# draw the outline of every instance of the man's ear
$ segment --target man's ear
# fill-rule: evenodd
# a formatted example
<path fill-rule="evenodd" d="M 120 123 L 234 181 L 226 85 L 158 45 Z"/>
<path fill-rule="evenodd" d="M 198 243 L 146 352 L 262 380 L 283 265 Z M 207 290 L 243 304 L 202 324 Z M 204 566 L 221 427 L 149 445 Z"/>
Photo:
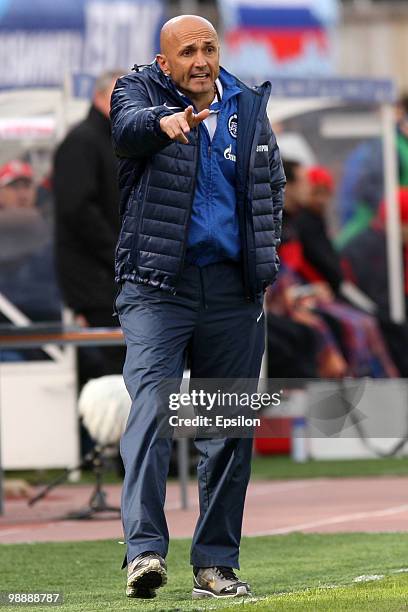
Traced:
<path fill-rule="evenodd" d="M 161 69 L 165 74 L 169 74 L 170 71 L 169 70 L 167 59 L 165 55 L 161 54 L 157 54 L 156 57 L 156 59 Z"/>

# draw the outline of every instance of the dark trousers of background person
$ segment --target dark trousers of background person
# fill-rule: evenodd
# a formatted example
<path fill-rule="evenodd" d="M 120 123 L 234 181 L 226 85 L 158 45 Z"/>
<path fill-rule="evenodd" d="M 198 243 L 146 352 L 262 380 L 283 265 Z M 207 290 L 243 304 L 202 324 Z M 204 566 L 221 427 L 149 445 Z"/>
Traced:
<path fill-rule="evenodd" d="M 162 400 L 159 390 L 161 380 L 170 379 L 181 382 L 187 348 L 190 354 L 191 378 L 258 379 L 264 346 L 264 320 L 261 294 L 255 302 L 245 301 L 240 265 L 231 263 L 219 263 L 200 268 L 193 266 L 185 267 L 175 296 L 149 286 L 125 282 L 116 303 L 127 346 L 124 377 L 132 402 L 131 412 L 120 445 L 125 472 L 122 494 L 122 520 L 127 550 L 122 568 L 142 552 L 153 551 L 165 557 L 168 551 L 169 536 L 164 511 L 166 484 L 172 440 L 158 435 L 156 419 Z M 199 453 L 198 478 L 200 512 L 191 547 L 191 564 L 197 566 L 225 566 L 239 568 L 239 552 L 244 504 L 250 473 L 252 438 L 195 438 L 195 444 Z"/>
<path fill-rule="evenodd" d="M 393 360 L 402 378 L 408 378 L 408 352 L 407 348 L 408 344 L 408 323 L 395 323 L 388 318 L 381 316 L 379 319 L 380 326 Z"/>
<path fill-rule="evenodd" d="M 107 375 L 122 373 L 126 352 L 125 346 L 98 346 L 96 347 L 82 347 L 78 349 L 77 362 L 77 369 L 79 390 L 83 387 L 86 382 L 92 379 Z M 95 310 L 82 312 L 90 327 L 118 327 L 119 323 L 118 318 L 113 316 L 113 307 L 112 310 L 106 311 Z M 94 447 L 95 443 L 81 423 L 80 433 L 81 443 L 81 456 L 83 457 Z M 121 461 L 119 458 L 118 469 L 120 473 L 122 469 Z"/>
<path fill-rule="evenodd" d="M 318 349 L 316 336 L 313 329 L 305 325 L 296 322 L 289 318 L 267 313 L 268 341 L 268 379 L 305 379 L 318 377 L 317 355 Z"/>

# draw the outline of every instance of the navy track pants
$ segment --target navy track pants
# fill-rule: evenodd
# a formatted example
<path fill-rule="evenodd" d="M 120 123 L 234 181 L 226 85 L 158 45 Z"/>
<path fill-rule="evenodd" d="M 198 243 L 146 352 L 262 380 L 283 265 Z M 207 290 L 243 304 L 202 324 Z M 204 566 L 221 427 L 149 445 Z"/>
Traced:
<path fill-rule="evenodd" d="M 166 485 L 172 442 L 157 435 L 156 414 L 160 400 L 160 381 L 167 378 L 182 381 L 186 351 L 190 352 L 191 378 L 258 378 L 264 347 L 264 320 L 261 294 L 255 302 L 248 302 L 244 295 L 240 265 L 226 262 L 203 267 L 187 266 L 184 270 L 175 295 L 144 285 L 125 281 L 116 301 L 116 307 L 127 345 L 127 352 L 123 374 L 133 405 L 119 446 L 125 470 L 122 494 L 122 520 L 127 550 L 122 567 L 126 567 L 136 556 L 145 551 L 155 551 L 165 558 L 167 554 L 169 537 L 164 508 Z M 200 512 L 191 547 L 191 564 L 202 567 L 218 565 L 239 568 L 239 551 L 245 496 L 250 474 L 252 438 L 194 439 L 199 452 L 198 477 Z"/>

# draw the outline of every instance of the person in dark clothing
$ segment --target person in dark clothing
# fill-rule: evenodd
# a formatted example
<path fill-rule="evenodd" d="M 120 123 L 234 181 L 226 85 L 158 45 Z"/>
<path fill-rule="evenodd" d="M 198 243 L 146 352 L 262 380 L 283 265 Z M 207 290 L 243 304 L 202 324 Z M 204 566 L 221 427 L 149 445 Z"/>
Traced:
<path fill-rule="evenodd" d="M 386 339 L 392 355 L 402 377 L 408 377 L 408 354 L 406 349 L 408 341 L 408 323 L 398 324 L 390 319 L 389 291 L 385 227 L 386 209 L 384 200 L 380 205 L 378 213 L 371 225 L 358 236 L 349 242 L 341 251 L 342 266 L 345 277 L 356 285 L 375 302 L 378 308 L 378 315 L 382 331 Z M 399 201 L 401 228 L 401 235 L 403 247 L 405 311 L 408 318 L 408 187 L 402 187 L 399 191 Z"/>
<path fill-rule="evenodd" d="M 318 320 L 311 324 L 321 326 L 322 320 L 328 325 L 335 339 L 335 343 L 347 361 L 347 375 L 381 377 L 398 375 L 398 371 L 389 353 L 375 318 L 339 299 L 339 290 L 344 285 L 339 259 L 331 244 L 325 222 L 325 212 L 330 202 L 330 198 L 333 188 L 332 179 L 327 169 L 320 167 L 307 169 L 297 162 L 291 162 L 292 167 L 286 172 L 288 183 L 287 191 L 293 199 L 293 205 L 289 206 L 288 226 L 283 232 L 284 237 L 279 252 L 284 268 L 296 275 L 299 281 L 307 284 L 309 293 L 313 294 L 315 302 L 313 308 L 314 317 L 318 316 Z M 277 284 L 283 284 L 284 278 L 282 274 Z M 308 187 L 303 184 L 306 177 Z"/>
<path fill-rule="evenodd" d="M 323 281 L 327 282 L 334 293 L 337 294 L 343 279 L 339 255 L 334 248 L 327 229 L 326 216 L 334 190 L 334 180 L 325 167 L 316 166 L 307 169 L 307 175 L 310 185 L 309 195 L 306 204 L 301 207 L 296 217 L 296 226 L 298 235 L 303 251 L 305 259 L 315 268 L 316 278 L 309 280 Z"/>
<path fill-rule="evenodd" d="M 53 227 L 49 219 L 44 216 L 39 204 L 38 192 L 33 170 L 30 164 L 17 159 L 0 166 L 0 296 L 18 311 L 18 316 L 26 317 L 32 323 L 57 323 L 61 321 L 62 307 L 54 263 Z M 39 348 L 0 351 L 0 360 L 8 361 L 33 360 L 50 360 L 50 355 Z M 0 312 L 0 323 L 15 322 L 14 315 L 7 309 Z"/>
<path fill-rule="evenodd" d="M 70 131 L 57 150 L 54 163 L 53 184 L 55 199 L 57 268 L 64 300 L 82 326 L 101 327 L 118 326 L 117 319 L 112 317 L 115 292 L 113 275 L 115 247 L 119 232 L 119 195 L 117 179 L 117 161 L 112 146 L 109 114 L 111 93 L 117 78 L 122 73 L 116 70 L 104 73 L 96 81 L 91 108 L 86 119 Z M 123 347 L 105 347 L 107 348 L 80 349 L 79 354 L 79 382 L 81 386 L 90 378 L 113 373 L 120 373 L 123 367 L 124 351 Z"/>
<path fill-rule="evenodd" d="M 122 226 L 116 256 L 116 277 L 121 286 L 116 304 L 127 346 L 124 378 L 133 403 L 120 446 L 126 473 L 122 493 L 122 519 L 127 550 L 121 567 L 128 567 L 126 594 L 130 597 L 155 597 L 155 590 L 165 584 L 169 537 L 164 510 L 165 491 L 172 440 L 160 434 L 157 419 L 168 415 L 169 395 L 163 398 L 159 392 L 163 380 L 167 380 L 178 395 L 187 351 L 191 358 L 191 379 L 215 379 L 224 391 L 232 389 L 227 380 L 245 381 L 245 392 L 256 392 L 264 344 L 263 292 L 275 279 L 280 265 L 275 251 L 279 243 L 285 178 L 277 143 L 266 114 L 271 85 L 268 81 L 253 89 L 219 66 L 219 40 L 213 25 L 201 17 L 188 15 L 171 19 L 161 29 L 161 50 L 155 61 L 118 80 L 112 96 L 111 116 L 113 137 L 120 164 Z M 193 568 L 193 598 L 242 597 L 251 593 L 249 584 L 237 577 L 244 502 L 250 474 L 253 427 L 232 436 L 225 428 L 219 436 L 193 436 L 200 456 L 197 468 L 200 504 L 200 513 L 192 542 L 190 561 Z"/>
<path fill-rule="evenodd" d="M 386 244 L 385 223 L 386 209 L 385 202 L 381 202 L 376 218 L 369 227 L 341 250 L 342 267 L 346 277 L 363 291 L 377 304 L 380 314 L 384 317 L 389 316 L 389 295 Z M 401 228 L 401 235 L 403 244 L 404 278 L 404 284 L 406 311 L 408 317 L 408 186 L 399 189 L 399 201 Z M 370 270 L 375 270 L 374 275 Z M 366 263 L 370 261 L 370 267 Z"/>
<path fill-rule="evenodd" d="M 298 162 L 294 161 L 284 161 L 284 165 L 287 182 L 281 246 L 279 252 L 282 259 L 309 283 L 318 283 L 321 290 L 326 291 L 331 298 L 331 290 L 336 294 L 342 281 L 340 259 L 335 250 L 328 235 L 325 219 L 325 214 L 330 202 L 334 187 L 332 177 L 324 167 L 315 167 L 307 168 Z"/>
<path fill-rule="evenodd" d="M 289 288 L 298 282 L 293 275 L 292 270 L 299 274 L 307 266 L 299 238 L 297 219 L 310 197 L 310 186 L 306 166 L 295 160 L 283 159 L 283 165 L 287 182 L 285 190 L 285 204 L 282 223 L 282 240 L 279 250 L 279 257 L 284 264 L 277 283 L 267 290 L 267 298 L 265 303 L 268 325 L 268 377 L 295 378 L 322 376 L 341 377 L 345 372 L 346 364 L 325 323 L 302 308 L 299 301 L 288 297 L 293 291 Z M 299 283 L 305 282 L 303 278 L 299 278 Z M 299 359 L 299 355 L 305 355 L 304 359 Z M 277 353 L 277 345 L 280 349 Z"/>
<path fill-rule="evenodd" d="M 285 206 L 283 211 L 282 224 L 282 231 L 281 244 L 279 250 L 280 253 L 284 245 L 298 239 L 298 234 L 295 222 L 296 217 L 303 205 L 305 205 L 309 197 L 310 191 L 310 185 L 308 180 L 306 167 L 298 161 L 293 160 L 283 159 L 284 170 L 287 182 L 285 189 Z"/>
<path fill-rule="evenodd" d="M 268 379 L 313 378 L 318 378 L 319 374 L 318 367 L 318 339 L 316 333 L 311 327 L 297 322 L 286 316 L 278 316 L 268 311 L 267 318 L 268 340 Z M 300 354 L 304 358 L 299 358 Z"/>

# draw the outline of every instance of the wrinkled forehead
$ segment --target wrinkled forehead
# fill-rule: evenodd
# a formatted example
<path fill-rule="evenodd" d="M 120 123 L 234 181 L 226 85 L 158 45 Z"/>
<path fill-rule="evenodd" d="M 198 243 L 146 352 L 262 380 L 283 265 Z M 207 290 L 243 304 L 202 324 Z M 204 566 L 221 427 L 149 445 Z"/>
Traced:
<path fill-rule="evenodd" d="M 204 26 L 195 26 L 195 27 L 175 29 L 172 33 L 172 41 L 176 48 L 180 48 L 192 45 L 202 46 L 202 45 L 210 43 L 218 45 L 218 38 L 216 32 L 211 28 Z"/>

